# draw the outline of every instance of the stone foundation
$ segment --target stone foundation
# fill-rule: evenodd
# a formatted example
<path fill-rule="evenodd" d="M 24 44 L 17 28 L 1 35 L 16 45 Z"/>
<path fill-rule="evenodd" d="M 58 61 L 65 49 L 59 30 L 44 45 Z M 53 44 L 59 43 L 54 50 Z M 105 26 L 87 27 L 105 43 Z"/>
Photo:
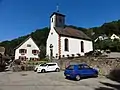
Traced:
<path fill-rule="evenodd" d="M 66 59 L 61 59 L 60 58 L 59 63 L 61 67 L 61 69 L 65 69 L 69 64 L 80 63 L 85 63 L 92 67 L 93 68 L 95 68 L 99 70 L 99 74 L 102 75 L 108 75 L 112 70 L 120 68 L 120 58 L 106 58 L 102 57 L 104 58 L 100 57 L 95 58 L 97 57 L 80 57 L 80 58 Z"/>

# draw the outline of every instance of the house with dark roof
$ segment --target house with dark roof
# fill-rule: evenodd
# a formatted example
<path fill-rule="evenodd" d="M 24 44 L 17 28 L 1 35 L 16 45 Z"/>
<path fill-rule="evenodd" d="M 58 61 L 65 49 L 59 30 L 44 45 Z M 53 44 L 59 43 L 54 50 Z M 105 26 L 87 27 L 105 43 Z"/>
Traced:
<path fill-rule="evenodd" d="M 46 54 L 49 58 L 53 58 L 57 59 L 65 57 L 71 57 L 84 56 L 86 52 L 87 53 L 91 51 L 93 51 L 93 44 L 91 38 L 89 38 L 86 34 L 79 30 L 69 27 L 65 27 L 65 15 L 62 14 L 58 12 L 53 12 L 53 13 L 50 17 L 50 30 L 47 40 L 46 45 L 47 43 L 46 48 Z"/>
<path fill-rule="evenodd" d="M 22 43 L 15 48 L 15 59 L 26 60 L 35 60 L 39 59 L 39 56 L 38 55 L 40 51 L 38 47 L 30 35 L 29 37 L 25 39 Z"/>

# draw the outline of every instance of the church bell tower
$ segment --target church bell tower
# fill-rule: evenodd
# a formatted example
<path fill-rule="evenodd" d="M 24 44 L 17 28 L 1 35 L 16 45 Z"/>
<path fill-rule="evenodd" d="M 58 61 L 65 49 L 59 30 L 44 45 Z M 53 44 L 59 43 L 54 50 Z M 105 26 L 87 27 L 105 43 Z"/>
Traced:
<path fill-rule="evenodd" d="M 64 15 L 58 12 L 60 11 L 58 9 L 57 12 L 53 12 L 51 16 L 50 17 L 50 28 L 53 29 L 55 27 L 59 27 L 64 28 L 65 24 L 65 15 Z"/>

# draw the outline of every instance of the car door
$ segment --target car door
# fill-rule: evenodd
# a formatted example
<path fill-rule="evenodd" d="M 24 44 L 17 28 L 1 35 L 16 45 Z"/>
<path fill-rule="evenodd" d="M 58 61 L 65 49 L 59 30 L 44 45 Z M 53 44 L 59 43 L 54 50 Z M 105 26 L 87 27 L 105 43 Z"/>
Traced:
<path fill-rule="evenodd" d="M 92 76 L 94 74 L 92 69 L 87 65 L 83 65 L 85 76 Z"/>
<path fill-rule="evenodd" d="M 74 65 L 69 65 L 65 70 L 64 74 L 67 76 L 70 76 L 73 72 L 74 69 Z"/>
<path fill-rule="evenodd" d="M 47 71 L 54 71 L 55 69 L 55 64 L 48 64 L 47 69 Z"/>
<path fill-rule="evenodd" d="M 93 74 L 93 70 L 87 65 L 79 65 L 78 70 L 79 68 L 79 74 L 84 77 L 89 76 L 91 76 Z"/>
<path fill-rule="evenodd" d="M 47 68 L 46 66 L 47 71 L 51 71 L 51 64 L 47 64 Z"/>

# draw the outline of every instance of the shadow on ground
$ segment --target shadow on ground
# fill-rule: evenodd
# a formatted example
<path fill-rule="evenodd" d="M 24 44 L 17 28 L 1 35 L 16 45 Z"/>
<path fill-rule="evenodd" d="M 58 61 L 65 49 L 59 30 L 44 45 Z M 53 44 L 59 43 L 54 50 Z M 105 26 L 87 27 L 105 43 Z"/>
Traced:
<path fill-rule="evenodd" d="M 114 81 L 116 81 L 120 83 L 120 69 L 114 69 L 114 71 L 113 69 L 107 77 L 108 78 Z"/>
<path fill-rule="evenodd" d="M 109 83 L 101 82 L 100 83 L 108 87 L 101 87 L 94 89 L 97 90 L 120 90 L 120 73 L 120 69 L 115 69 L 113 70 L 112 70 L 108 76 L 107 77 L 107 78 L 112 80 L 118 82 L 119 84 L 113 84 Z"/>
<path fill-rule="evenodd" d="M 96 76 L 97 77 L 93 76 L 88 76 L 90 77 L 82 77 L 80 80 L 80 81 L 85 79 L 96 78 L 98 77 Z M 78 81 L 75 79 L 66 77 L 65 79 L 74 81 Z"/>
<path fill-rule="evenodd" d="M 112 84 L 104 82 L 99 82 L 102 84 L 108 87 L 101 87 L 94 89 L 97 90 L 120 90 L 120 84 Z"/>

